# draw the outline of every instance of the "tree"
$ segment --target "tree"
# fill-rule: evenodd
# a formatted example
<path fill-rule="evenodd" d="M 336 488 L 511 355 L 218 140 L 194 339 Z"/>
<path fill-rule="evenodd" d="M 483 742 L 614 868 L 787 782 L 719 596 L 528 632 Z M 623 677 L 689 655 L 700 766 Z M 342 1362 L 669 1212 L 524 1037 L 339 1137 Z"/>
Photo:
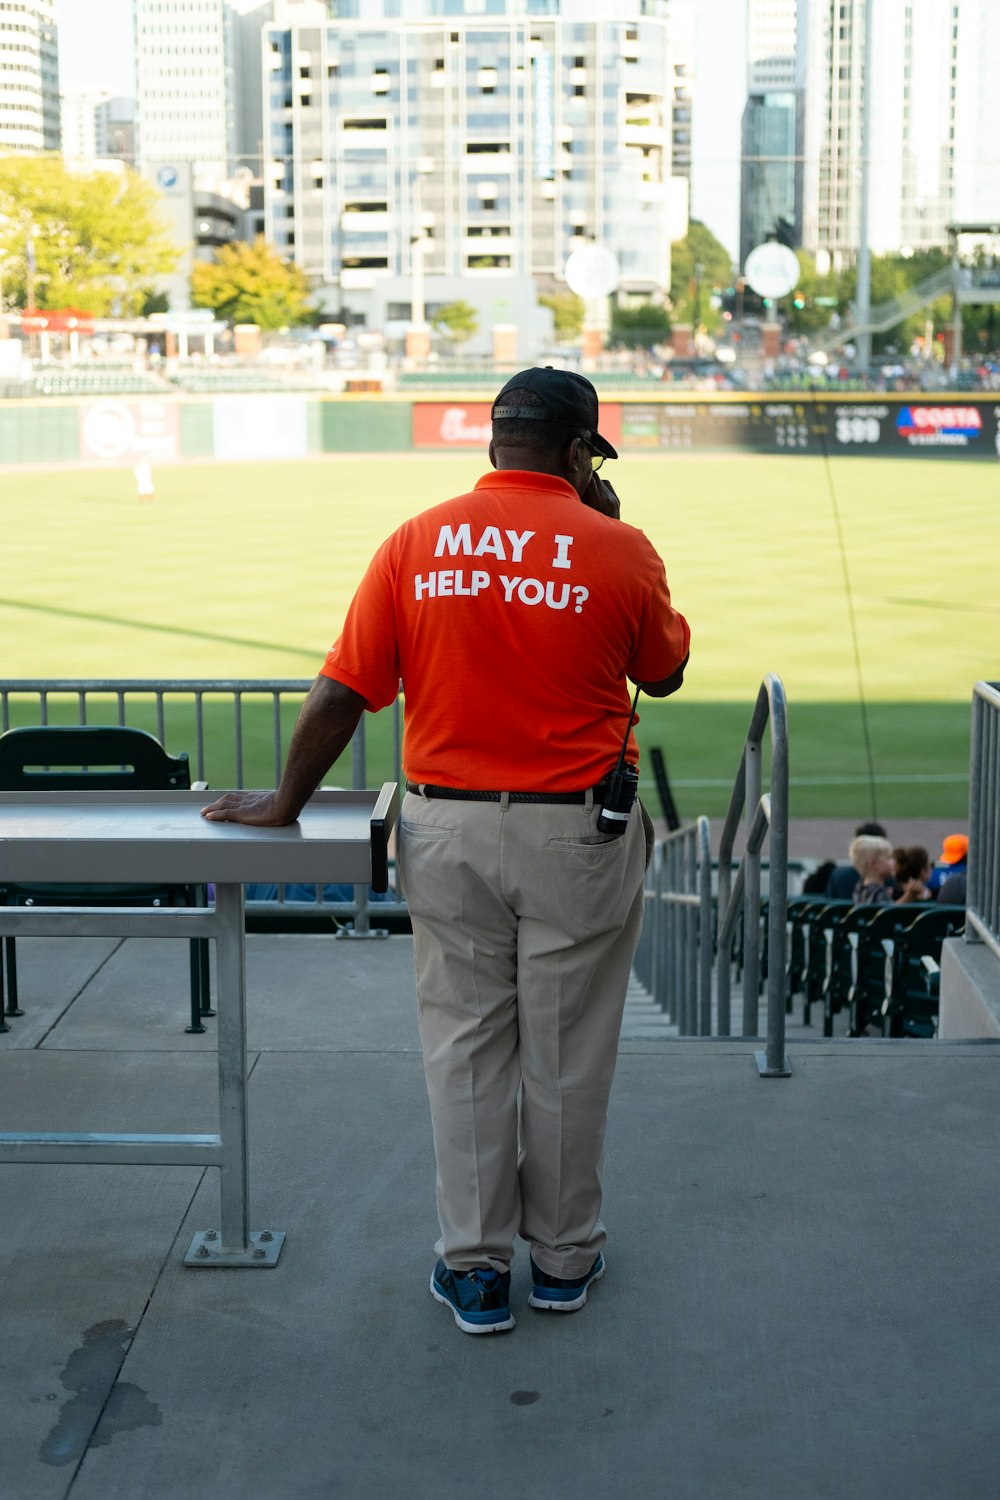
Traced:
<path fill-rule="evenodd" d="M 905 256 L 899 254 L 871 255 L 871 306 L 876 307 L 904 294 L 919 282 L 949 265 L 948 254 L 942 249 L 929 249 Z M 922 334 L 929 318 L 939 327 L 951 317 L 951 297 L 947 293 L 927 308 L 920 310 L 886 332 L 872 336 L 873 349 L 878 352 L 888 347 L 907 350 L 916 337 Z M 856 301 L 857 267 L 851 267 L 843 273 L 840 282 L 840 293 L 845 310 Z"/>
<path fill-rule="evenodd" d="M 719 321 L 719 314 L 711 305 L 713 287 L 726 288 L 734 271 L 729 253 L 702 222 L 691 218 L 686 236 L 672 245 L 670 302 L 674 321 L 711 327 Z"/>
<path fill-rule="evenodd" d="M 308 277 L 304 271 L 282 259 L 274 248 L 260 235 L 253 244 L 235 243 L 220 248 L 212 262 L 196 262 L 191 276 L 192 300 L 195 305 L 212 309 L 220 319 L 234 323 L 254 324 L 265 330 L 275 330 L 310 321 L 313 314 Z"/>
<path fill-rule="evenodd" d="M 539 304 L 550 309 L 553 313 L 555 337 L 558 343 L 571 342 L 579 338 L 582 331 L 586 305 L 581 297 L 569 291 L 547 295 L 541 295 L 538 299 Z"/>
<path fill-rule="evenodd" d="M 173 269 L 181 255 L 158 216 L 156 189 L 131 170 L 81 172 L 69 170 L 58 155 L 12 156 L 0 157 L 0 251 L 5 301 L 19 307 L 59 308 L 70 307 L 98 316 L 136 313 L 142 307 L 156 279 Z"/>
<path fill-rule="evenodd" d="M 438 308 L 431 321 L 434 329 L 445 334 L 452 342 L 462 344 L 478 331 L 479 321 L 476 309 L 464 300 L 456 300 Z"/>
<path fill-rule="evenodd" d="M 799 281 L 788 298 L 782 300 L 781 305 L 789 331 L 800 335 L 824 331 L 829 327 L 831 316 L 840 306 L 840 289 L 837 276 L 832 272 L 821 278 L 817 270 L 814 258 L 804 250 L 796 250 L 800 271 Z"/>
<path fill-rule="evenodd" d="M 611 342 L 630 348 L 649 348 L 655 344 L 664 342 L 669 336 L 671 328 L 670 318 L 663 307 L 650 301 L 631 307 L 623 307 L 613 303 L 611 313 Z"/>

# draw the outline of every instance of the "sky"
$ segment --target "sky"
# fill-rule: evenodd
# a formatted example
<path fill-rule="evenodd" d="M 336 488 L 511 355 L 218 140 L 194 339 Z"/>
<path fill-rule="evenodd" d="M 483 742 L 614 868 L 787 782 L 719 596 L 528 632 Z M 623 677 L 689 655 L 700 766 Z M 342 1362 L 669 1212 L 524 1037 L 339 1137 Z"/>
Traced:
<path fill-rule="evenodd" d="M 704 221 L 735 258 L 739 250 L 739 178 L 740 124 L 746 89 L 745 0 L 696 0 L 698 23 L 698 56 L 692 151 L 692 215 Z M 60 42 L 60 80 L 63 91 L 106 89 L 116 95 L 133 96 L 131 0 L 55 0 Z M 719 37 L 726 37 L 726 46 L 719 46 Z"/>
<path fill-rule="evenodd" d="M 132 60 L 132 0 L 56 0 L 55 10 L 59 33 L 60 86 L 63 91 L 96 90 L 108 89 L 112 94 L 130 97 L 134 95 L 134 78 Z"/>
<path fill-rule="evenodd" d="M 693 123 L 691 215 L 706 223 L 736 261 L 739 255 L 740 158 L 742 147 L 741 125 L 747 90 L 746 23 L 746 0 L 697 0 L 698 28 L 696 86 Z"/>

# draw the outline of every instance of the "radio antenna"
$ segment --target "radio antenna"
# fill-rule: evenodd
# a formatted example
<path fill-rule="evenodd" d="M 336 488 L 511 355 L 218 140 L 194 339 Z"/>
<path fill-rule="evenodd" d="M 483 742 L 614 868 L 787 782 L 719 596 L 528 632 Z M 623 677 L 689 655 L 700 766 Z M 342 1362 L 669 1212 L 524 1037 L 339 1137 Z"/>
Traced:
<path fill-rule="evenodd" d="M 637 685 L 632 701 L 629 719 L 624 734 L 617 761 L 612 775 L 619 775 L 623 768 L 626 749 L 630 732 L 636 715 L 638 698 L 641 688 Z"/>

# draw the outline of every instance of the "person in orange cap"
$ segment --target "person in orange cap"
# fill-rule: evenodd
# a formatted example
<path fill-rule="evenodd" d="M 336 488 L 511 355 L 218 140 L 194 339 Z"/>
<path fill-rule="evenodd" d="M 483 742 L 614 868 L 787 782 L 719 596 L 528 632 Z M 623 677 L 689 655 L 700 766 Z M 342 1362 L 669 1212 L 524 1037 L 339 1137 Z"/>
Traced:
<path fill-rule="evenodd" d="M 967 875 L 968 845 L 968 836 L 957 833 L 946 836 L 943 841 L 941 855 L 927 883 L 932 894 L 936 896 L 945 880 L 952 876 Z"/>

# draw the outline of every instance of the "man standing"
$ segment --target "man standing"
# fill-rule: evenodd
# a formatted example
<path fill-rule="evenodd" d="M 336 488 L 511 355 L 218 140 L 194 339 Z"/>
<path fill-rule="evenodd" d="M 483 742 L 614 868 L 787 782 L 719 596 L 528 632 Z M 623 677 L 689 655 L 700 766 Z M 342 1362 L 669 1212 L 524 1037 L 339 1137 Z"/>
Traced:
<path fill-rule="evenodd" d="M 350 738 L 363 710 L 390 705 L 402 679 L 406 708 L 403 756 L 406 789 L 399 830 L 399 861 L 413 928 L 420 1031 L 434 1135 L 441 1238 L 430 1290 L 469 1334 L 512 1329 L 509 1269 L 517 1233 L 531 1246 L 532 1307 L 567 1313 L 584 1305 L 589 1285 L 604 1273 L 601 1167 L 609 1097 L 627 985 L 642 917 L 645 840 L 640 807 L 623 805 L 618 819 L 601 818 L 602 799 L 630 720 L 628 678 L 656 697 L 680 687 L 690 645 L 687 623 L 671 604 L 662 562 L 643 534 L 620 521 L 616 492 L 595 471 L 617 452 L 598 430 L 598 396 L 589 381 L 571 372 L 536 368 L 512 377 L 494 403 L 490 472 L 473 489 L 404 523 L 377 551 L 301 714 L 277 792 L 228 794 L 205 810 L 206 818 L 273 824 L 292 822 Z M 638 750 L 629 732 L 625 760 L 636 767 Z"/>

